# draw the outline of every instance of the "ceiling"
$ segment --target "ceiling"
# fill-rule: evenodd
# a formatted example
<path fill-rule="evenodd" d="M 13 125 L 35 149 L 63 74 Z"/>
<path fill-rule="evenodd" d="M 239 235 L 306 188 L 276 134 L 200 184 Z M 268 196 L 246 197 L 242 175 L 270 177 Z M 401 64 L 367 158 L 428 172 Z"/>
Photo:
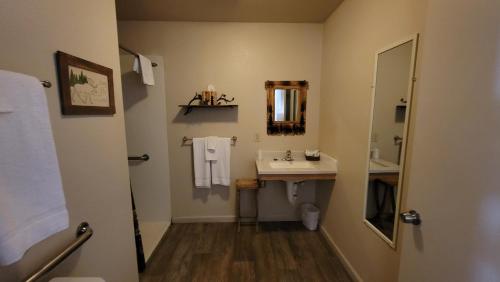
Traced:
<path fill-rule="evenodd" d="M 214 22 L 218 21 L 227 22 L 271 22 L 302 23 L 315 23 L 324 22 L 332 12 L 344 0 L 141 0 L 116 0 L 118 20 L 170 21 L 205 21 Z"/>

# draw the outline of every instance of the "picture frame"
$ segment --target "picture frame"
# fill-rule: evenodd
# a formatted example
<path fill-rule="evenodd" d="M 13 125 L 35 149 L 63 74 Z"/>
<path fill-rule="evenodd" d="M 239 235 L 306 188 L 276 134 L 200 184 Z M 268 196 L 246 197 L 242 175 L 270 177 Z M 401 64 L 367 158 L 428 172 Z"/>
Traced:
<path fill-rule="evenodd" d="M 60 94 L 61 104 L 61 110 L 63 115 L 112 115 L 116 112 L 114 99 L 113 70 L 106 67 L 60 51 L 56 51 L 56 56 Z"/>

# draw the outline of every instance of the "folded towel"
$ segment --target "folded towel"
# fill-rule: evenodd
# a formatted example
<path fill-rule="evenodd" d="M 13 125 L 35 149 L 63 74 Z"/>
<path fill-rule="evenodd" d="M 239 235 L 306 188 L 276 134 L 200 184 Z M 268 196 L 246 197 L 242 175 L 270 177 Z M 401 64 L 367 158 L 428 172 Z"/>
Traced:
<path fill-rule="evenodd" d="M 319 157 L 320 155 L 320 151 L 317 149 L 313 150 L 307 150 L 305 151 L 305 155 L 311 157 Z"/>
<path fill-rule="evenodd" d="M 205 157 L 207 161 L 217 160 L 216 148 L 218 140 L 218 137 L 212 136 L 210 136 L 205 138 L 206 142 L 205 153 Z"/>
<path fill-rule="evenodd" d="M 26 75 L 0 70 L 0 138 L 0 265 L 7 265 L 18 261 L 30 247 L 42 240 L 68 227 L 68 217 L 53 137 L 48 112 L 48 108 L 44 91 L 38 79 Z"/>
<path fill-rule="evenodd" d="M 212 177 L 212 184 L 217 184 L 226 186 L 230 186 L 230 154 L 231 138 L 222 138 L 218 137 L 217 140 L 216 150 L 215 151 L 217 156 L 217 160 L 211 161 Z"/>
<path fill-rule="evenodd" d="M 205 146 L 206 142 L 205 138 L 193 138 L 193 160 L 194 170 L 195 186 L 198 188 L 210 188 L 211 184 L 210 183 L 210 161 L 207 161 L 205 157 Z"/>
<path fill-rule="evenodd" d="M 136 57 L 134 61 L 133 70 L 138 73 L 142 74 L 143 83 L 147 85 L 153 85 L 155 84 L 154 79 L 154 75 L 151 61 L 146 57 L 140 54 L 139 53 L 138 58 Z"/>

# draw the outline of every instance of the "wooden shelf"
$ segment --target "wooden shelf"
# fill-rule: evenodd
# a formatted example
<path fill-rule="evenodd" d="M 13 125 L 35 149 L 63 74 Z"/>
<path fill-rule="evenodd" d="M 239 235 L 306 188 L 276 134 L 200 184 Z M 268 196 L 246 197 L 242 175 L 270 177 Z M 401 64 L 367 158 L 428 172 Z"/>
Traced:
<path fill-rule="evenodd" d="M 237 108 L 238 106 L 239 105 L 231 104 L 225 104 L 223 105 L 178 105 L 179 107 L 184 108 L 185 108 L 185 112 L 184 115 L 185 115 L 189 114 L 192 110 L 193 109 L 200 108 L 209 109 L 213 109 L 232 108 Z"/>

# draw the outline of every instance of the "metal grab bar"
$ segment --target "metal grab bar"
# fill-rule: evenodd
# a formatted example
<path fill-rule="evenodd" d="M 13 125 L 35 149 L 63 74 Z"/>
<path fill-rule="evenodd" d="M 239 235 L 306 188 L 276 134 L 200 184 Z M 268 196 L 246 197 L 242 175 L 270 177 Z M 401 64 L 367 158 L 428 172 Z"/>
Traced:
<path fill-rule="evenodd" d="M 71 254 L 75 251 L 82 245 L 91 237 L 93 233 L 92 229 L 87 222 L 83 222 L 78 226 L 76 234 L 77 239 L 69 245 L 61 252 L 47 263 L 31 274 L 27 278 L 22 281 L 26 282 L 32 282 L 37 280 L 52 270 Z"/>
<path fill-rule="evenodd" d="M 143 154 L 142 156 L 129 156 L 128 158 L 129 162 L 130 160 L 135 161 L 148 161 L 150 158 L 151 157 L 147 154 Z"/>

